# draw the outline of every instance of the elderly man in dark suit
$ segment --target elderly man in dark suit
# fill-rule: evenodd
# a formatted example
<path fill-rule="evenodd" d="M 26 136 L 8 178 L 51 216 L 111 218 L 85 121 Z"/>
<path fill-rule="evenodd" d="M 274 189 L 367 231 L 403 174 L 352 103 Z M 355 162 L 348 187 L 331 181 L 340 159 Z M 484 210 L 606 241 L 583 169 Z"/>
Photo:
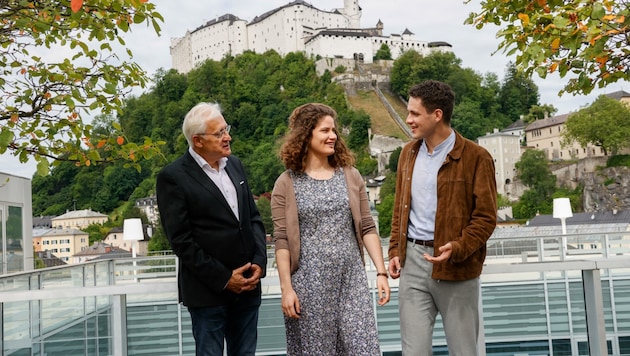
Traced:
<path fill-rule="evenodd" d="M 190 110 L 184 120 L 182 128 L 189 145 L 188 151 L 175 161 L 164 168 L 157 176 L 157 200 L 163 227 L 173 250 L 179 259 L 178 287 L 180 300 L 190 311 L 197 355 L 223 355 L 224 341 L 227 346 L 228 355 L 254 355 L 256 350 L 258 312 L 261 301 L 260 279 L 265 275 L 267 258 L 264 227 L 247 182 L 242 164 L 239 159 L 231 155 L 229 128 L 217 104 L 201 103 Z"/>

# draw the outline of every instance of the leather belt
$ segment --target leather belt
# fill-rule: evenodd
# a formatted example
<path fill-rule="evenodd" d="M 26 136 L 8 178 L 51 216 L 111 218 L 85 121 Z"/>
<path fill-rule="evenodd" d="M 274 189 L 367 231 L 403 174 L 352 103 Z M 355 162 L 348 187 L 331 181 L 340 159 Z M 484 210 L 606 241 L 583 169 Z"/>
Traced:
<path fill-rule="evenodd" d="M 415 244 L 433 248 L 434 246 L 434 241 L 432 240 L 420 240 L 411 238 L 407 238 L 407 241 L 411 242 Z"/>

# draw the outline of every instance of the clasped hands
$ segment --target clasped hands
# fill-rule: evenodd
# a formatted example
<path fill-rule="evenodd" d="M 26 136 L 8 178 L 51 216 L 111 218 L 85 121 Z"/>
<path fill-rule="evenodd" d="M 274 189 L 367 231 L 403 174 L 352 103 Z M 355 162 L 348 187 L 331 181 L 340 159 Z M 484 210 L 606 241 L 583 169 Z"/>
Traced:
<path fill-rule="evenodd" d="M 232 292 L 239 294 L 243 292 L 251 291 L 255 289 L 260 281 L 262 274 L 262 269 L 259 265 L 248 263 L 232 271 L 232 275 L 230 279 L 227 284 L 226 289 Z"/>

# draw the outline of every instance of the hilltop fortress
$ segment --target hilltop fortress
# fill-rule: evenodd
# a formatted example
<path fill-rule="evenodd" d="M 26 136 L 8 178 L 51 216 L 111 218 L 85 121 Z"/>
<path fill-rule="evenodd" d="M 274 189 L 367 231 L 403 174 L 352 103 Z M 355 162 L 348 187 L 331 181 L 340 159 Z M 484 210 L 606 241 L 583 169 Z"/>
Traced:
<path fill-rule="evenodd" d="M 361 28 L 360 23 L 362 10 L 358 0 L 344 0 L 344 7 L 327 11 L 321 10 L 302 0 L 295 0 L 283 6 L 270 10 L 248 22 L 231 14 L 226 14 L 210 21 L 191 31 L 187 31 L 184 37 L 171 39 L 170 49 L 172 60 L 172 67 L 181 73 L 187 73 L 201 63 L 209 59 L 219 61 L 226 55 L 237 55 L 249 50 L 258 53 L 274 50 L 283 56 L 291 52 L 300 51 L 311 57 L 338 58 L 355 60 L 365 63 L 372 63 L 374 55 L 383 44 L 387 44 L 394 60 L 405 51 L 413 50 L 425 55 L 435 51 L 452 51 L 451 44 L 444 42 L 430 42 L 416 40 L 413 33 L 407 29 L 401 34 L 382 35 L 384 26 L 380 19 L 374 28 Z"/>

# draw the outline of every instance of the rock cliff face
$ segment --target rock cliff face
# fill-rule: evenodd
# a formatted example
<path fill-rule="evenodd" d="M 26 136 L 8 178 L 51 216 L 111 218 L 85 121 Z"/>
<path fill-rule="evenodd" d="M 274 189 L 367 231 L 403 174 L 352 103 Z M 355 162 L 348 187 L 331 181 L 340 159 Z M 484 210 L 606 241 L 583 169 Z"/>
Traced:
<path fill-rule="evenodd" d="M 621 210 L 630 208 L 630 167 L 610 167 L 583 174 L 584 192 L 583 203 L 584 201 L 584 210 L 588 212 L 605 211 Z"/>
<path fill-rule="evenodd" d="M 557 178 L 557 186 L 564 186 L 574 190 L 580 183 L 584 186 L 583 195 L 583 206 L 585 212 L 601 212 L 617 210 L 630 209 L 630 167 L 617 167 L 603 168 L 606 164 L 607 157 L 594 157 L 580 160 L 576 162 L 567 164 L 556 164 L 551 167 L 552 172 Z M 517 200 L 527 188 L 518 180 L 514 180 L 511 184 L 506 186 L 509 192 L 508 197 L 513 201 Z"/>

